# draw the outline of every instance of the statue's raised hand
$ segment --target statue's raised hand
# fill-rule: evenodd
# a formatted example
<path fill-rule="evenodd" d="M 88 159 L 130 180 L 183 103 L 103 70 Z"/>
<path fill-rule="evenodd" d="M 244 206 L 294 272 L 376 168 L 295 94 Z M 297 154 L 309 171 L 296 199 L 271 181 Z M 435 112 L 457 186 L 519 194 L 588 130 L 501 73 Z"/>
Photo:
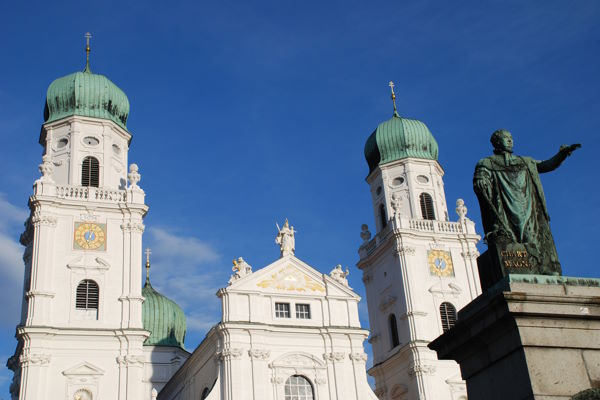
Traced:
<path fill-rule="evenodd" d="M 569 156 L 573 153 L 572 152 L 581 147 L 581 144 L 577 143 L 576 144 L 568 145 L 561 145 L 559 152 L 565 154 L 563 155 Z"/>

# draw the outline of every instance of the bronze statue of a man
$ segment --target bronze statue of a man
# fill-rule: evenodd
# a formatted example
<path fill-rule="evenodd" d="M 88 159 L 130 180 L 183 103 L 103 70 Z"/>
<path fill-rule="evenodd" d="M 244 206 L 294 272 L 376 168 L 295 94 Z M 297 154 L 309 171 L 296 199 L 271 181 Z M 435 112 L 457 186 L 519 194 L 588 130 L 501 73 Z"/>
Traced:
<path fill-rule="evenodd" d="M 552 171 L 558 167 L 580 144 L 561 146 L 557 154 L 548 160 L 542 161 L 535 160 L 529 157 L 513 155 L 513 140 L 509 131 L 497 129 L 490 138 L 494 148 L 494 155 L 481 159 L 476 166 L 473 180 L 474 190 L 479 200 L 486 241 L 490 249 L 496 251 L 502 265 L 503 275 L 507 273 L 534 273 L 552 275 L 561 275 L 561 268 L 549 224 L 549 216 L 539 174 Z"/>

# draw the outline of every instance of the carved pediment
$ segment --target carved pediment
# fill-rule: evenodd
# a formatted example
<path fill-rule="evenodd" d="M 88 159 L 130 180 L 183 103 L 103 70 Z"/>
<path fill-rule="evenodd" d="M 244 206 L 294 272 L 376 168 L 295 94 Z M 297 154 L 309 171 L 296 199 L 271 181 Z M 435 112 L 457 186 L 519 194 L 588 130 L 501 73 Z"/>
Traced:
<path fill-rule="evenodd" d="M 110 268 L 110 264 L 105 260 L 100 257 L 96 257 L 89 255 L 82 255 L 73 259 L 67 263 L 67 267 L 71 269 L 80 269 L 103 270 L 107 270 Z"/>
<path fill-rule="evenodd" d="M 459 295 L 463 291 L 461 287 L 455 283 L 449 283 L 445 285 L 439 282 L 429 288 L 429 292 L 433 294 L 442 295 L 455 295 L 453 296 Z"/>
<path fill-rule="evenodd" d="M 63 375 L 68 377 L 89 376 L 99 376 L 104 375 L 105 371 L 87 362 L 82 363 L 77 365 L 62 372 Z"/>

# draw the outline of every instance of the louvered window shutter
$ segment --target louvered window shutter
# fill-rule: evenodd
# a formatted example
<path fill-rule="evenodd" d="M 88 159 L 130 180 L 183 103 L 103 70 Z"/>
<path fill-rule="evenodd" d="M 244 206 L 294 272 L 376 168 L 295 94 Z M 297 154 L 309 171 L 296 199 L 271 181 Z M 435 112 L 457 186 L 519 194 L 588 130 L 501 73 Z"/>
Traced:
<path fill-rule="evenodd" d="M 82 175 L 81 182 L 82 186 L 86 186 L 99 187 L 99 163 L 97 159 L 93 157 L 87 157 L 83 160 L 82 167 Z"/>
<path fill-rule="evenodd" d="M 455 325 L 457 317 L 456 309 L 451 303 L 447 302 L 443 302 L 439 307 L 440 311 L 440 315 L 441 319 L 443 332 L 445 332 L 452 328 Z"/>
<path fill-rule="evenodd" d="M 86 310 L 93 309 L 98 309 L 99 299 L 99 288 L 96 282 L 88 279 L 81 281 L 77 287 L 76 294 L 76 309 L 82 309 Z"/>
<path fill-rule="evenodd" d="M 433 220 L 435 219 L 435 215 L 432 197 L 427 193 L 421 193 L 420 196 L 420 203 L 422 215 L 423 219 L 428 220 Z"/>

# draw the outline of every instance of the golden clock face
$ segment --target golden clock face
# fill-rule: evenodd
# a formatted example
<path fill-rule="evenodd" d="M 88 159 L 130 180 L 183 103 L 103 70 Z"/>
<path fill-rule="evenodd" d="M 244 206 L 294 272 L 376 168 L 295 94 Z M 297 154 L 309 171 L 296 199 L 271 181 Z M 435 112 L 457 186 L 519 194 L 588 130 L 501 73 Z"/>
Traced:
<path fill-rule="evenodd" d="M 454 272 L 452 260 L 451 253 L 446 251 L 440 250 L 428 250 L 428 262 L 430 273 L 431 275 L 440 276 L 454 276 Z"/>
<path fill-rule="evenodd" d="M 98 250 L 103 251 L 107 248 L 105 244 L 106 238 L 106 224 L 100 224 L 88 222 L 76 222 L 74 229 L 74 248 L 80 250 Z"/>

